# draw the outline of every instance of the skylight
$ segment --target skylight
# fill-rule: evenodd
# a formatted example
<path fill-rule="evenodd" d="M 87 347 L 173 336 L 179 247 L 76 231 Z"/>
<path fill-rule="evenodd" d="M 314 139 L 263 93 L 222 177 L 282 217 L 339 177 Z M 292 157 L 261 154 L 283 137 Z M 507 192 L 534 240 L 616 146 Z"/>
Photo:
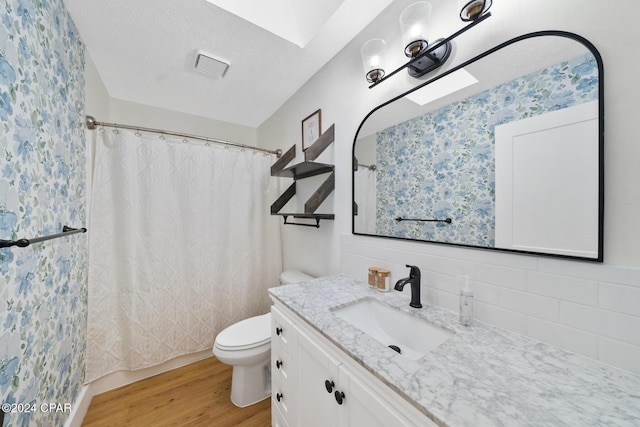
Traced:
<path fill-rule="evenodd" d="M 293 0 L 207 0 L 207 1 L 268 31 L 303 48 L 319 33 L 325 24 L 336 12 L 344 0 L 305 0 L 304 2 Z"/>
<path fill-rule="evenodd" d="M 478 82 L 478 80 L 471 74 L 462 68 L 458 70 L 406 96 L 410 100 L 421 106 L 461 90 Z"/>

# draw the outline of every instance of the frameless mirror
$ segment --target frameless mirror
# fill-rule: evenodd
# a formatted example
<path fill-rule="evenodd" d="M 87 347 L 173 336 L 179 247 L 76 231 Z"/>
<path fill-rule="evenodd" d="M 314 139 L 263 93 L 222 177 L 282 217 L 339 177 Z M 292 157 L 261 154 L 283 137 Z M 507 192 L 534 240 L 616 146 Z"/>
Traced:
<path fill-rule="evenodd" d="M 353 198 L 353 234 L 396 238 L 534 254 L 540 254 L 596 261 L 603 260 L 603 93 L 602 60 L 594 46 L 582 37 L 561 31 L 545 31 L 521 36 L 504 43 L 377 107 L 364 118 L 354 139 Z"/>

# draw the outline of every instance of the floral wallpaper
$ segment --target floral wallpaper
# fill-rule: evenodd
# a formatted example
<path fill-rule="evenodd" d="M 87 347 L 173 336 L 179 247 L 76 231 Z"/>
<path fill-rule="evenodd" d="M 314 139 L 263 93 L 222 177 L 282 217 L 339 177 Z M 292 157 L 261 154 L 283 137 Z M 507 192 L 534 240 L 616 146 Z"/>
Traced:
<path fill-rule="evenodd" d="M 0 239 L 11 240 L 60 233 L 64 224 L 75 228 L 85 226 L 85 143 L 83 126 L 84 116 L 84 48 L 77 31 L 61 0 L 3 0 L 0 4 Z M 0 248 L 0 403 L 4 404 L 4 426 L 62 426 L 67 419 L 84 381 L 84 361 L 87 300 L 87 234 L 78 234 L 20 248 Z"/>
<path fill-rule="evenodd" d="M 592 55 L 586 54 L 527 75 L 429 113 L 414 118 L 377 133 L 376 234 L 406 238 L 489 247 L 494 246 L 495 227 L 494 208 L 495 195 L 494 132 L 495 126 L 598 99 L 598 74 L 597 63 Z M 396 222 L 395 217 L 408 218 L 452 219 L 452 224 L 427 222 Z"/>

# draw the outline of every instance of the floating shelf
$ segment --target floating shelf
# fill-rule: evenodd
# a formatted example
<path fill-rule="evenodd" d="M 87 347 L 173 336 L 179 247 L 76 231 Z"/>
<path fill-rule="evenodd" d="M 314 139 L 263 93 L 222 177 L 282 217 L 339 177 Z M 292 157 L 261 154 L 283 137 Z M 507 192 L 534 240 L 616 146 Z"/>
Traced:
<path fill-rule="evenodd" d="M 334 214 L 326 214 L 312 213 L 308 214 L 300 213 L 278 213 L 273 215 L 286 216 L 290 216 L 296 218 L 306 218 L 313 219 L 317 218 L 321 219 L 330 220 L 336 219 Z"/>
<path fill-rule="evenodd" d="M 296 179 L 301 179 L 334 171 L 334 165 L 306 161 L 287 168 L 272 172 L 271 175 L 281 177 L 290 177 Z"/>
<path fill-rule="evenodd" d="M 319 214 L 314 212 L 335 188 L 335 165 L 314 162 L 313 160 L 326 149 L 326 147 L 334 141 L 334 125 L 332 125 L 305 151 L 305 161 L 285 168 L 288 163 L 295 158 L 295 144 L 278 160 L 271 167 L 271 176 L 292 178 L 295 180 L 271 206 L 271 214 L 282 216 L 286 225 L 295 225 L 319 228 L 320 220 L 335 220 L 335 214 Z M 280 211 L 296 193 L 296 180 L 310 177 L 327 173 L 331 174 L 327 178 L 306 202 L 304 206 L 304 213 L 281 213 Z M 288 217 L 307 219 L 314 219 L 316 224 L 306 223 L 289 222 Z"/>

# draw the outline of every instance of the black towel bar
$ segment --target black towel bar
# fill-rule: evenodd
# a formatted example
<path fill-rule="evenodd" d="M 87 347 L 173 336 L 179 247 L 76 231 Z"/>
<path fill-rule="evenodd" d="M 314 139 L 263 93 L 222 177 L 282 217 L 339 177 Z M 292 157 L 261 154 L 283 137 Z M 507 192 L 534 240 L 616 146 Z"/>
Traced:
<path fill-rule="evenodd" d="M 399 217 L 395 218 L 395 222 L 408 221 L 429 222 L 443 222 L 449 224 L 453 223 L 451 218 L 441 219 L 422 219 L 406 218 Z"/>
<path fill-rule="evenodd" d="M 30 239 L 21 239 L 13 241 L 9 240 L 0 240 L 0 248 L 13 247 L 11 246 L 25 247 L 30 245 L 36 243 L 61 237 L 78 233 L 83 233 L 88 230 L 85 228 L 72 228 L 65 225 L 63 228 L 63 232 L 46 236 L 38 237 Z"/>

